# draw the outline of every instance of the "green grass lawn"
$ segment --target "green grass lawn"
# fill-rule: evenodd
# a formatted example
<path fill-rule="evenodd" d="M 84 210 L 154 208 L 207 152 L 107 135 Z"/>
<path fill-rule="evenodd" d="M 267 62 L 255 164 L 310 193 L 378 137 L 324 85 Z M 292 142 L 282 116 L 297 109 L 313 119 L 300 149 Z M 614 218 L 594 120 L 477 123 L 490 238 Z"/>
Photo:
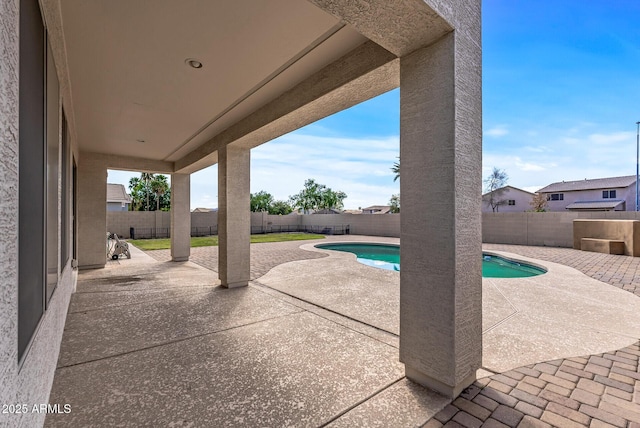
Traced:
<path fill-rule="evenodd" d="M 261 234 L 251 235 L 251 243 L 277 242 L 286 241 L 320 239 L 325 238 L 325 235 L 301 233 L 275 233 L 271 234 Z M 165 238 L 163 239 L 139 239 L 126 241 L 143 250 L 153 250 L 170 249 L 170 239 Z M 204 237 L 191 237 L 191 247 L 218 246 L 218 236 L 206 236 Z"/>

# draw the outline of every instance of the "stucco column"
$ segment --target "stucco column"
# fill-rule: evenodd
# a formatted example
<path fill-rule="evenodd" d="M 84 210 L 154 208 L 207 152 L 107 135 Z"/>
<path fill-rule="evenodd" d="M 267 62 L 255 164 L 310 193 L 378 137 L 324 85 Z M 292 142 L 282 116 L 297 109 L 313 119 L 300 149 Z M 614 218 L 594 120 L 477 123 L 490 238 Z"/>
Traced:
<path fill-rule="evenodd" d="M 481 112 L 480 45 L 462 43 L 453 31 L 435 43 L 401 58 L 401 129 L 400 133 L 402 210 L 401 215 L 401 274 L 400 359 L 405 365 L 407 377 L 451 397 L 457 395 L 474 380 L 482 359 L 481 200 Z"/>
<path fill-rule="evenodd" d="M 218 223 L 219 245 L 219 276 L 222 286 L 229 288 L 239 287 L 248 285 L 250 270 L 250 229 L 251 225 L 250 208 L 250 150 L 231 146 L 227 146 L 218 151 Z"/>
<path fill-rule="evenodd" d="M 89 154 L 81 154 L 78 165 L 77 190 L 78 242 L 78 265 L 80 269 L 102 268 L 106 265 L 106 202 L 107 168 L 105 163 Z"/>
<path fill-rule="evenodd" d="M 190 251 L 191 220 L 190 205 L 190 174 L 171 174 L 171 208 L 170 212 L 171 216 L 171 256 L 173 261 L 189 261 Z"/>

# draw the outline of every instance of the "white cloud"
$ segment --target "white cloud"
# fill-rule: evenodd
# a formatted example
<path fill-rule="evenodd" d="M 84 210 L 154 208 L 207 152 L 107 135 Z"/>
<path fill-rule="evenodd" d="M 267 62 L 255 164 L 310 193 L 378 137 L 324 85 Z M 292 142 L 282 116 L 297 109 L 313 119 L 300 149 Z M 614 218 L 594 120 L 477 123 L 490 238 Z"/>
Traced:
<path fill-rule="evenodd" d="M 485 131 L 485 135 L 493 137 L 501 137 L 505 136 L 510 133 L 505 125 L 497 125 Z"/>
<path fill-rule="evenodd" d="M 595 144 L 606 145 L 616 144 L 625 142 L 634 141 L 635 134 L 631 132 L 612 132 L 614 133 L 604 134 L 596 133 L 588 135 L 588 141 Z"/>

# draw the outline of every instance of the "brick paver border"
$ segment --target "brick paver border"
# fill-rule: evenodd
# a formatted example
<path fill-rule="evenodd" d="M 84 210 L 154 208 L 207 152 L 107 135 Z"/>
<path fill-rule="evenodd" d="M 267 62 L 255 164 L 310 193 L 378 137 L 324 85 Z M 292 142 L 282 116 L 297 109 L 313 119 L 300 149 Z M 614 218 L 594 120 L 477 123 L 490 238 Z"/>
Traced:
<path fill-rule="evenodd" d="M 595 427 L 640 428 L 640 341 L 628 347 L 601 354 L 550 361 L 527 366 L 478 380 L 424 426 L 428 428 L 451 427 Z M 483 244 L 484 249 L 508 252 L 570 266 L 594 278 L 630 292 L 640 297 L 640 258 L 593 253 L 564 248 L 534 247 L 498 244 Z"/>

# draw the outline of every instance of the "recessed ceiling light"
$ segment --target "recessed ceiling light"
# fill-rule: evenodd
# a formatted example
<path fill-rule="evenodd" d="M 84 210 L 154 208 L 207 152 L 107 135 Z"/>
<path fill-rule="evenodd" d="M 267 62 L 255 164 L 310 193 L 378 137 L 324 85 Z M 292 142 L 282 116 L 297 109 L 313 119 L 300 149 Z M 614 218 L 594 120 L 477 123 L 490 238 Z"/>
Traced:
<path fill-rule="evenodd" d="M 199 60 L 191 58 L 189 58 L 185 60 L 185 63 L 191 67 L 197 69 L 199 69 L 203 67 L 203 65 Z"/>

